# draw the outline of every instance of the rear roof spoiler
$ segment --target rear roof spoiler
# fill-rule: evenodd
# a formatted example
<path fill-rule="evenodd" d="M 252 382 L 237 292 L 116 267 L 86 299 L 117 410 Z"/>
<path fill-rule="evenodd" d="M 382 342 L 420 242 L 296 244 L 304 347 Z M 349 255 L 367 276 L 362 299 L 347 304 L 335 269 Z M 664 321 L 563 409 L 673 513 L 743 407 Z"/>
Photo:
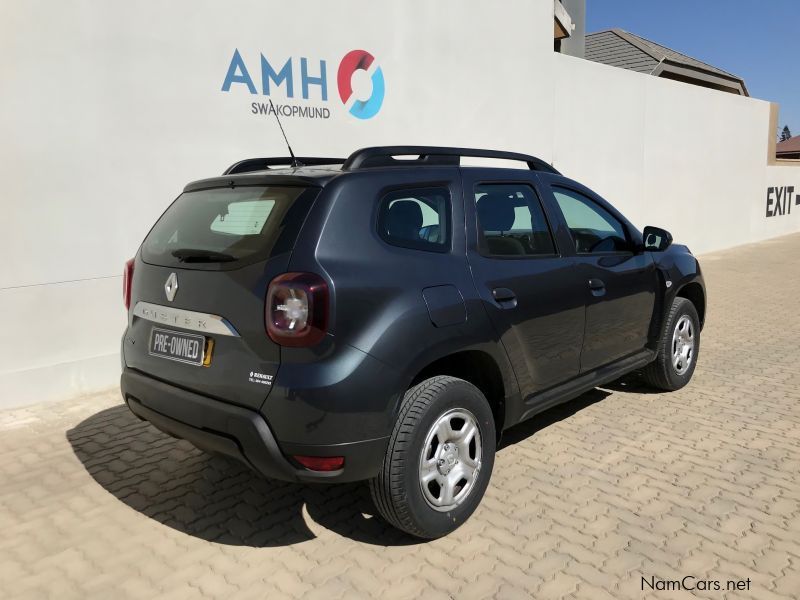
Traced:
<path fill-rule="evenodd" d="M 339 165 L 345 163 L 346 159 L 342 158 L 308 157 L 267 157 L 263 158 L 255 158 L 245 159 L 233 164 L 224 171 L 222 175 L 229 175 L 257 171 L 268 170 L 273 167 L 291 167 L 296 165 L 305 166 Z"/>

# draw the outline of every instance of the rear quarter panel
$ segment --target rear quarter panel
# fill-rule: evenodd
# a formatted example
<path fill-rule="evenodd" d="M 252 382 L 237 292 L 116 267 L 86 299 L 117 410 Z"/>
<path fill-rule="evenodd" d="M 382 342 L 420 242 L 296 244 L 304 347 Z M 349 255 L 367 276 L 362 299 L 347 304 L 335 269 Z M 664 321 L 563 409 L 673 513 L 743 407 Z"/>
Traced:
<path fill-rule="evenodd" d="M 466 257 L 463 204 L 459 173 L 456 168 L 399 169 L 363 170 L 344 175 L 325 187 L 307 221 L 291 261 L 290 270 L 316 272 L 327 280 L 332 290 L 329 342 L 343 355 L 356 350 L 376 361 L 369 373 L 366 369 L 348 388 L 351 397 L 345 398 L 338 392 L 331 395 L 330 402 L 346 402 L 351 408 L 372 413 L 374 424 L 361 421 L 373 434 L 382 428 L 390 432 L 402 396 L 416 374 L 433 361 L 456 351 L 479 349 L 488 353 L 497 361 L 506 379 L 507 392 L 516 385 L 504 354 L 498 354 L 499 345 L 474 287 Z M 379 237 L 377 228 L 378 204 L 384 194 L 398 188 L 449 187 L 452 216 L 449 253 L 438 253 L 392 246 Z M 453 286 L 461 296 L 463 306 L 439 307 L 447 316 L 440 327 L 434 325 L 422 290 L 438 286 Z M 299 351 L 293 360 L 284 348 L 281 371 L 284 375 L 292 360 L 303 361 L 309 350 Z M 266 404 L 274 406 L 282 400 L 276 388 Z M 463 320 L 453 317 L 463 313 Z"/>

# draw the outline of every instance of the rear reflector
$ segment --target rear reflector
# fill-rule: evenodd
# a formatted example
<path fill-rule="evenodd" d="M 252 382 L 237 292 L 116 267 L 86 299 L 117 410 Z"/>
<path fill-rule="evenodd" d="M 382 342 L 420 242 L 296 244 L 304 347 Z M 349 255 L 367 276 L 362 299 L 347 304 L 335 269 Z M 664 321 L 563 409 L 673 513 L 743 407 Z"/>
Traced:
<path fill-rule="evenodd" d="M 344 457 L 323 457 L 301 456 L 296 456 L 292 457 L 299 463 L 308 469 L 314 471 L 326 472 L 335 471 L 342 469 L 344 464 Z"/>
<path fill-rule="evenodd" d="M 132 281 L 135 259 L 131 259 L 126 262 L 124 267 L 123 284 L 123 296 L 124 304 L 126 309 L 130 308 L 132 285 Z"/>

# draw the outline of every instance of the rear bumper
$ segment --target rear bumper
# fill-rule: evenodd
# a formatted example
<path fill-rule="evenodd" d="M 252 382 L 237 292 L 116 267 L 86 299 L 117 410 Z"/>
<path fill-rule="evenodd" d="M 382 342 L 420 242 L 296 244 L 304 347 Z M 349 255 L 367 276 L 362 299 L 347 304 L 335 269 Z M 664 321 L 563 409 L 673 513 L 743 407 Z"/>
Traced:
<path fill-rule="evenodd" d="M 230 456 L 246 464 L 265 477 L 288 481 L 344 482 L 368 479 L 377 475 L 388 444 L 388 438 L 383 438 L 329 445 L 282 444 L 276 440 L 267 422 L 261 414 L 255 411 L 216 400 L 165 383 L 125 367 L 121 377 L 121 390 L 128 407 L 135 415 L 174 437 L 185 439 L 200 449 Z M 344 468 L 333 472 L 315 472 L 304 468 L 290 459 L 291 455 L 320 456 L 344 456 Z"/>

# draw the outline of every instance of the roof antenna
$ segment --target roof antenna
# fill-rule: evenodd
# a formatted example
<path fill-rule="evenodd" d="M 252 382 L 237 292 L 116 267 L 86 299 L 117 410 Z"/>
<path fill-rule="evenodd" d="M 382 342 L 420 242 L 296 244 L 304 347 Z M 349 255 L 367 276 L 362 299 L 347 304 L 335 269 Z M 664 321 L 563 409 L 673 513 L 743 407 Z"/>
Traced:
<path fill-rule="evenodd" d="M 282 134 L 287 145 L 292 161 L 291 166 L 294 168 L 304 166 L 295 156 L 283 128 L 277 112 L 270 97 L 269 100 L 270 106 L 275 116 Z"/>

